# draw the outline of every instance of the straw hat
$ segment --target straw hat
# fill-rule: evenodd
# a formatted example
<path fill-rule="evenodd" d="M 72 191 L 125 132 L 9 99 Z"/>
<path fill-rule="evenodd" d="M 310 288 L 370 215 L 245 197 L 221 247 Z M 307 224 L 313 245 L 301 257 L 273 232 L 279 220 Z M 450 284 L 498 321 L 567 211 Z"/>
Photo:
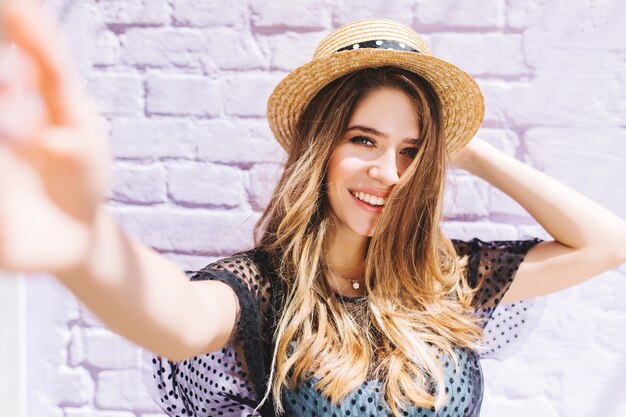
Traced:
<path fill-rule="evenodd" d="M 478 85 L 468 74 L 452 64 L 433 56 L 424 40 L 408 26 L 386 19 L 364 19 L 342 26 L 325 37 L 318 46 L 311 61 L 288 74 L 276 87 L 268 100 L 267 115 L 270 126 L 277 140 L 284 149 L 288 150 L 298 120 L 306 106 L 321 89 L 330 82 L 353 71 L 369 67 L 394 66 L 414 72 L 429 81 L 438 95 L 442 105 L 444 129 L 448 151 L 451 154 L 471 140 L 481 124 L 484 114 L 484 100 Z"/>

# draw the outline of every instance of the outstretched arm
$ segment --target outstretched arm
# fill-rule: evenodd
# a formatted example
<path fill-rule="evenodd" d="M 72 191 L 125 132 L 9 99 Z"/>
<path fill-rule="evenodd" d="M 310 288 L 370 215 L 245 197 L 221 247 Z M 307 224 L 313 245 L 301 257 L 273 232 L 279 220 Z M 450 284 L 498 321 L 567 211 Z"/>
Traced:
<path fill-rule="evenodd" d="M 453 165 L 466 170 L 492 184 L 515 200 L 553 237 L 554 241 L 541 242 L 530 249 L 502 303 L 509 303 L 552 293 L 575 285 L 620 265 L 626 261 L 626 222 L 601 206 L 568 186 L 506 154 L 482 140 L 474 138 L 467 146 L 452 156 Z"/>
<path fill-rule="evenodd" d="M 19 46 L 20 58 L 8 72 L 0 63 L 0 269 L 14 271 L 50 271 L 110 328 L 131 341 L 174 361 L 220 349 L 226 344 L 235 325 L 238 302 L 232 287 L 218 281 L 190 282 L 180 268 L 158 253 L 126 235 L 102 205 L 109 185 L 110 167 L 106 133 L 97 115 L 75 81 L 60 35 L 35 0 L 4 0 L 0 5 L 0 23 L 8 40 Z M 25 100 L 31 93 L 42 100 Z"/>

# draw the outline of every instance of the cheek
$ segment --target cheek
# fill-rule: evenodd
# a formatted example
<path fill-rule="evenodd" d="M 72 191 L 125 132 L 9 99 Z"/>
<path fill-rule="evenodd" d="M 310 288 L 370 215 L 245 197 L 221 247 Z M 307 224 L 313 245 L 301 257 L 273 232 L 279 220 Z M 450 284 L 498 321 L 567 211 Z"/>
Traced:
<path fill-rule="evenodd" d="M 351 182 L 355 172 L 355 163 L 350 158 L 346 158 L 344 154 L 337 152 L 330 158 L 327 174 L 327 191 L 330 204 L 334 211 L 339 210 L 346 203 L 342 201 L 343 194 Z"/>
<path fill-rule="evenodd" d="M 339 185 L 343 184 L 345 186 L 346 181 L 350 181 L 354 177 L 358 175 L 363 168 L 363 161 L 358 156 L 348 151 L 350 150 L 345 147 L 338 148 L 329 161 L 328 174 L 328 182 L 334 185 Z"/>

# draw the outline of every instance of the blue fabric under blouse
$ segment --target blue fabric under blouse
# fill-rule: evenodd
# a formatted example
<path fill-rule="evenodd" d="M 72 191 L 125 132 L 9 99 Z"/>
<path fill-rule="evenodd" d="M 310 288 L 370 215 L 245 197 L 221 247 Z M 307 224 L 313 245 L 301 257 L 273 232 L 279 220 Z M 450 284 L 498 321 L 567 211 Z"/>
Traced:
<path fill-rule="evenodd" d="M 270 397 L 259 411 L 253 412 L 264 394 L 269 376 L 271 345 L 272 306 L 276 306 L 276 291 L 271 290 L 276 284 L 261 252 L 250 250 L 212 263 L 192 276 L 191 280 L 219 280 L 230 285 L 238 296 L 240 308 L 235 327 L 227 344 L 223 349 L 178 362 L 174 362 L 148 353 L 149 366 L 144 381 L 153 400 L 171 417 L 203 416 L 255 416 L 270 417 L 275 415 Z M 479 352 L 456 346 L 454 350 L 460 365 L 455 369 L 452 360 L 444 354 L 441 358 L 446 374 L 446 392 L 449 402 L 440 409 L 413 407 L 403 411 L 402 415 L 420 417 L 479 417 L 483 394 L 483 376 L 479 360 L 517 340 L 524 325 L 527 308 L 523 302 L 502 307 L 511 315 L 493 314 L 508 289 L 527 251 L 542 239 L 507 241 L 485 241 L 475 238 L 470 241 L 452 240 L 458 256 L 469 255 L 468 274 L 470 285 L 479 288 L 474 299 L 476 314 L 483 318 L 485 329 L 485 347 Z M 392 416 L 384 397 L 381 381 L 369 380 L 345 397 L 339 406 L 332 404 L 315 386 L 316 379 L 309 379 L 294 390 L 283 388 L 283 406 L 287 417 Z M 364 297 L 349 298 L 336 295 L 348 309 L 365 301 Z"/>

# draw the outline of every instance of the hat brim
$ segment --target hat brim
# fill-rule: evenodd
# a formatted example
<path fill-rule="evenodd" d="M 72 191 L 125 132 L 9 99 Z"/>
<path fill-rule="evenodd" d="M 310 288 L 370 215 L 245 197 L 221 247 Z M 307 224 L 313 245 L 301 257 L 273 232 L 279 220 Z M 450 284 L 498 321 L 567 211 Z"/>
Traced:
<path fill-rule="evenodd" d="M 440 99 L 443 115 L 444 134 L 447 142 L 447 149 L 450 155 L 469 142 L 481 125 L 484 115 L 484 99 L 479 87 L 471 76 L 456 66 L 433 56 L 414 52 L 366 48 L 339 52 L 317 59 L 297 68 L 280 81 L 273 91 L 268 101 L 267 114 L 269 124 L 277 140 L 284 149 L 288 150 L 297 123 L 305 107 L 324 86 L 343 75 L 365 68 L 391 66 L 402 68 L 418 74 L 429 82 Z"/>

